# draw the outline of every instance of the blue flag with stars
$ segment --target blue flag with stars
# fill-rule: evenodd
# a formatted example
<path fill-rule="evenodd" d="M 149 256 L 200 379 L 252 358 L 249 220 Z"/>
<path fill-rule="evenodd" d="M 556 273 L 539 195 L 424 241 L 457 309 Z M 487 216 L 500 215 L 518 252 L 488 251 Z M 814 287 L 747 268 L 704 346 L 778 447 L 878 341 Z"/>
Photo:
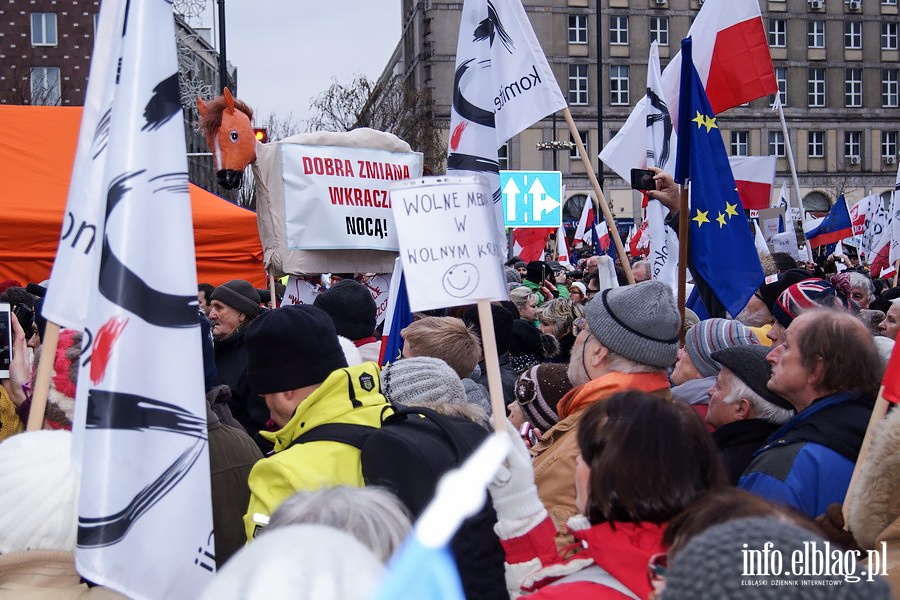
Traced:
<path fill-rule="evenodd" d="M 675 178 L 680 184 L 690 179 L 689 241 L 689 263 L 692 273 L 704 281 L 721 304 L 732 316 L 736 316 L 745 306 L 763 280 L 764 276 L 746 215 L 740 201 L 722 137 L 701 80 L 692 62 L 690 37 L 682 41 L 682 65 L 678 137 Z"/>

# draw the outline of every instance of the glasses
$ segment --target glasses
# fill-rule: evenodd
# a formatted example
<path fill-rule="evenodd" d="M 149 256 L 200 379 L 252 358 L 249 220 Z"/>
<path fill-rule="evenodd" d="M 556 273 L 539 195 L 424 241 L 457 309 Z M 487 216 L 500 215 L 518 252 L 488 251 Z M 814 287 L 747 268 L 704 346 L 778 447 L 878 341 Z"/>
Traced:
<path fill-rule="evenodd" d="M 602 290 L 588 288 L 587 290 L 586 288 L 586 296 L 590 297 L 601 291 Z"/>

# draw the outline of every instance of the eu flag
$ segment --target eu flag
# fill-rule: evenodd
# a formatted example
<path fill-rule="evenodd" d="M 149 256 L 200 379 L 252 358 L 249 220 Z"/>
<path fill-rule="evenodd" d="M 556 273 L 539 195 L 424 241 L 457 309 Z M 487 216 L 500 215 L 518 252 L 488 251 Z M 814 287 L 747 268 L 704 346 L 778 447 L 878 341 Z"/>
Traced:
<path fill-rule="evenodd" d="M 726 310 L 734 317 L 744 308 L 764 277 L 747 218 L 739 199 L 736 185 L 718 126 L 702 83 L 691 59 L 691 38 L 682 40 L 682 65 L 677 153 L 675 179 L 681 184 L 690 179 L 689 241 L 689 264 L 694 277 L 703 281 Z"/>

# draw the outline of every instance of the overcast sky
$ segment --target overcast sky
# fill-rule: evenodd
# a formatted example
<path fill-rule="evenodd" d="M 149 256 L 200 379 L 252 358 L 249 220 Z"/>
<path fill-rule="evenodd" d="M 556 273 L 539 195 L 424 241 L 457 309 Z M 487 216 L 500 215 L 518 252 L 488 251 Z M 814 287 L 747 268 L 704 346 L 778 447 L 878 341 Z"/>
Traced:
<path fill-rule="evenodd" d="M 238 71 L 238 97 L 252 106 L 260 123 L 272 112 L 285 119 L 291 112 L 298 123 L 310 116 L 310 99 L 327 89 L 334 77 L 341 83 L 349 83 L 355 75 L 362 74 L 374 80 L 380 75 L 399 40 L 401 29 L 401 0 L 225 0 L 226 56 Z M 212 11 L 216 9 L 216 0 L 210 0 L 202 21 L 204 26 L 212 26 Z M 217 29 L 213 33 L 217 43 Z"/>

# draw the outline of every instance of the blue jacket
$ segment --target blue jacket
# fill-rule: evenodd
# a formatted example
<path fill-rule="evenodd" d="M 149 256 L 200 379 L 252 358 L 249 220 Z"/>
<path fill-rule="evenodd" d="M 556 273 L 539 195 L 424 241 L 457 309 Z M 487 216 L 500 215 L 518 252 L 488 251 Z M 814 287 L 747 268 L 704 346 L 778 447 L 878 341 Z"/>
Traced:
<path fill-rule="evenodd" d="M 847 391 L 819 398 L 771 435 L 764 446 L 754 453 L 754 457 L 737 486 L 771 500 L 792 506 L 812 518 L 825 512 L 829 504 L 843 502 L 874 404 L 871 398 Z"/>

